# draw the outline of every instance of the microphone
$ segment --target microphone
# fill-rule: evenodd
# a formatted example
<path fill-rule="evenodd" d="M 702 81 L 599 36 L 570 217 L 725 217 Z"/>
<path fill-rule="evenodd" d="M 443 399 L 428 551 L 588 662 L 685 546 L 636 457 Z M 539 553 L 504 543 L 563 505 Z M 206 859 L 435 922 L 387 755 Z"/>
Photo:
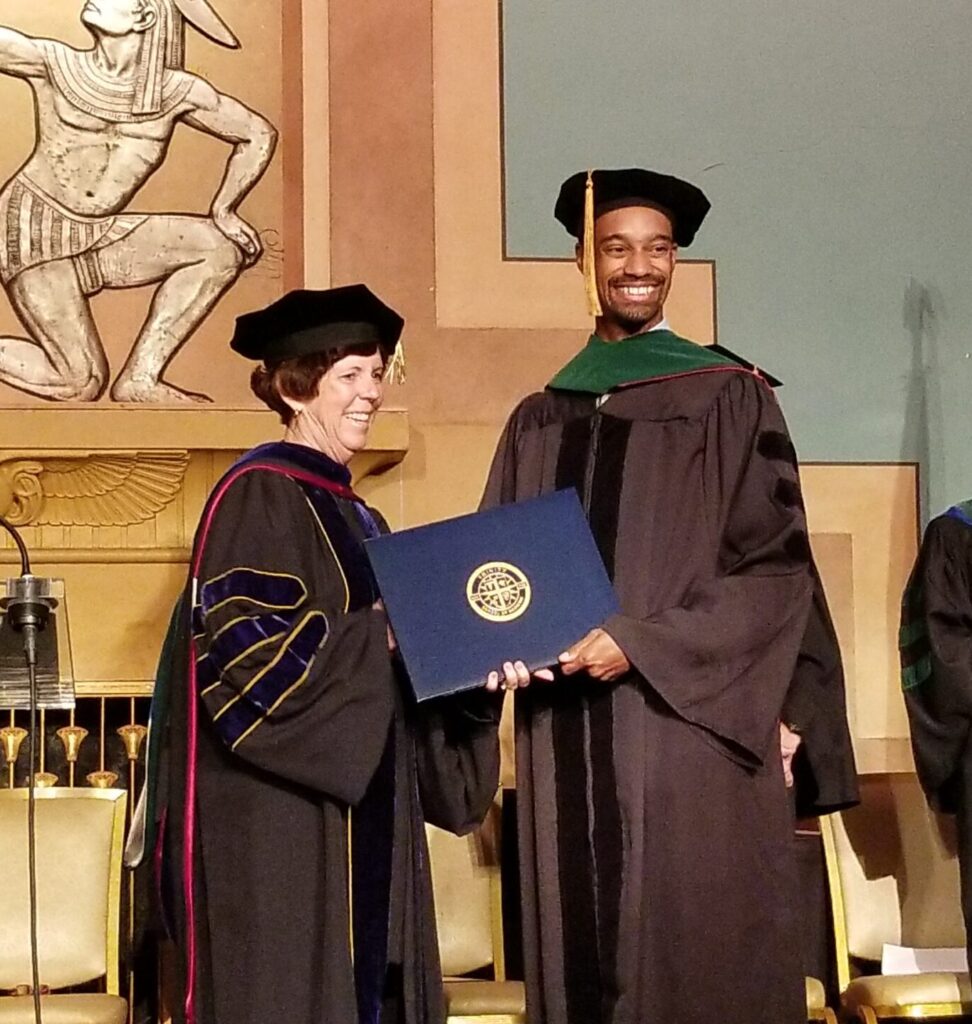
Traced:
<path fill-rule="evenodd" d="M 29 555 L 25 543 L 16 528 L 0 515 L 0 526 L 8 532 L 16 543 L 21 559 L 21 577 L 7 581 L 7 596 L 0 601 L 7 622 L 13 630 L 23 635 L 25 660 L 27 668 L 30 716 L 28 768 L 28 853 L 30 941 L 33 1008 L 35 1024 L 42 1024 L 37 926 L 37 894 L 35 796 L 34 768 L 37 724 L 36 719 L 38 703 L 36 666 L 37 660 L 37 635 L 47 626 L 52 610 L 58 605 L 51 592 L 52 581 L 31 574 Z"/>
<path fill-rule="evenodd" d="M 36 656 L 37 634 L 46 627 L 52 611 L 58 604 L 52 593 L 52 580 L 32 575 L 28 570 L 18 578 L 8 581 L 8 592 L 6 597 L 0 600 L 0 606 L 5 612 L 6 620 L 12 629 L 23 636 L 25 659 L 29 666 L 36 667 Z"/>
<path fill-rule="evenodd" d="M 47 625 L 51 612 L 58 604 L 52 593 L 52 580 L 34 576 L 31 572 L 28 551 L 18 530 L 0 515 L 0 526 L 9 533 L 17 545 L 21 558 L 21 577 L 8 581 L 8 591 L 5 598 L 0 599 L 0 608 L 4 609 L 6 620 L 13 630 L 23 636 L 25 657 L 28 667 L 35 667 L 37 635 Z"/>

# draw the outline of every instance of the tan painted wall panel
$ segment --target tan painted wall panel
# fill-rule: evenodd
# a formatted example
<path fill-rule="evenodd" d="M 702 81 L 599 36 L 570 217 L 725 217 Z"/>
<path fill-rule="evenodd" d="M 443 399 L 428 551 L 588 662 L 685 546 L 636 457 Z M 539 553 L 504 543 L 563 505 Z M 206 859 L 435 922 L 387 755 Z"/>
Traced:
<path fill-rule="evenodd" d="M 860 770 L 870 772 L 912 770 L 907 719 L 900 688 L 897 643 L 901 595 L 917 551 L 917 473 L 914 465 L 805 465 L 802 472 L 810 530 L 844 654 L 848 691 L 848 709 Z"/>

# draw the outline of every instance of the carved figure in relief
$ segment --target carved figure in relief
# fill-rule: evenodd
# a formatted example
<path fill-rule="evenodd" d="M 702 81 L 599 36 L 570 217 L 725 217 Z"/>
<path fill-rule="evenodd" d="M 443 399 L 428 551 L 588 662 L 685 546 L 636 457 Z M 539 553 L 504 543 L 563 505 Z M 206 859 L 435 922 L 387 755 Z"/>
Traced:
<path fill-rule="evenodd" d="M 183 67 L 186 22 L 222 46 L 239 47 L 238 40 L 206 0 L 87 0 L 79 16 L 95 42 L 91 49 L 81 51 L 58 41 L 31 37 L 0 26 L 0 72 L 28 80 L 34 93 L 37 136 L 33 153 L 0 192 L 0 279 L 29 337 L 0 337 L 0 382 L 51 400 L 97 400 L 110 380 L 106 354 L 88 300 L 101 289 L 157 284 L 145 319 L 126 362 L 111 387 L 110 397 L 117 402 L 206 401 L 207 397 L 180 389 L 160 379 L 165 367 L 246 267 L 258 260 L 263 250 L 256 230 L 236 213 L 238 206 L 266 170 L 275 148 L 276 130 L 265 118 Z M 233 149 L 208 216 L 125 212 L 144 183 L 164 162 L 174 128 L 179 122 L 231 144 Z"/>

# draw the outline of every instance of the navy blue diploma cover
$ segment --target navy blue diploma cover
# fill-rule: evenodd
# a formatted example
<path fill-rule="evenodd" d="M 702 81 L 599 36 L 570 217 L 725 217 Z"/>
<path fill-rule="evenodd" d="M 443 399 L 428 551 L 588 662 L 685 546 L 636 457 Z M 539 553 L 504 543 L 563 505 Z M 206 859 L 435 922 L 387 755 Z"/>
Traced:
<path fill-rule="evenodd" d="M 503 661 L 520 659 L 532 670 L 554 664 L 562 651 L 619 610 L 617 601 L 575 490 L 565 491 L 368 540 L 364 544 L 417 699 L 422 700 L 482 686 L 489 671 L 501 669 Z"/>

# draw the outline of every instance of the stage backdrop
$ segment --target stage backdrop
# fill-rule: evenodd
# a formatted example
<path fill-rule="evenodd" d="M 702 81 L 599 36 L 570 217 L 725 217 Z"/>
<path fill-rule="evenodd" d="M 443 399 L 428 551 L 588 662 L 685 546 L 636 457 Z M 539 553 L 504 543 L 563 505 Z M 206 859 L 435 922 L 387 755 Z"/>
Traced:
<path fill-rule="evenodd" d="M 190 539 L 206 490 L 236 453 L 280 430 L 246 392 L 247 367 L 225 349 L 234 315 L 292 288 L 365 281 L 407 317 L 408 383 L 391 389 L 368 451 L 354 466 L 359 487 L 398 528 L 474 509 L 497 435 L 516 400 L 543 384 L 584 342 L 588 328 L 569 240 L 550 219 L 556 185 L 579 166 L 644 163 L 693 177 L 711 194 L 716 210 L 677 272 L 670 312 L 675 328 L 703 343 L 717 339 L 752 355 L 788 382 L 781 395 L 801 453 L 813 461 L 805 480 L 811 525 L 848 662 L 851 713 L 862 767 L 871 772 L 909 765 L 894 651 L 898 599 L 916 543 L 919 460 L 939 506 L 972 490 L 957 397 L 970 382 L 960 336 L 969 298 L 956 284 L 967 257 L 959 199 L 968 194 L 968 139 L 958 98 L 967 56 L 956 3 L 919 15 L 896 3 L 876 28 L 842 5 L 792 13 L 787 36 L 776 15 L 734 0 L 714 14 L 696 3 L 663 10 L 637 3 L 555 4 L 486 0 L 308 0 L 291 4 L 223 0 L 218 13 L 242 44 L 234 50 L 188 28 L 186 67 L 251 114 L 241 118 L 258 151 L 277 132 L 276 150 L 237 212 L 259 235 L 263 255 L 248 267 L 213 266 L 211 303 L 204 311 L 184 289 L 162 291 L 172 275 L 132 288 L 106 288 L 89 299 L 107 358 L 105 392 L 53 401 L 19 386 L 2 354 L 34 337 L 12 308 L 24 295 L 0 298 L 0 444 L 0 504 L 24 525 L 39 568 L 69 579 L 77 677 L 88 694 L 147 694 L 170 603 L 184 574 Z M 145 214 L 196 215 L 204 221 L 233 146 L 197 126 L 176 123 L 156 173 L 141 181 L 137 159 L 105 182 L 94 160 L 79 168 L 91 186 L 54 204 L 25 186 L 4 208 L 7 257 L 31 267 L 8 276 L 6 291 L 27 290 L 26 305 L 48 302 L 34 259 L 54 254 L 55 234 L 85 266 L 93 249 L 114 283 L 112 247 L 138 244 Z M 163 383 L 209 396 L 209 404 L 137 401 L 111 390 L 159 293 L 168 309 L 198 317 L 198 325 L 162 375 Z M 0 172 L 9 181 L 39 145 L 33 95 L 24 79 L 0 75 Z M 93 42 L 75 10 L 47 0 L 29 6 L 0 0 L 0 26 L 83 49 Z M 84 489 L 133 478 L 150 483 L 151 501 L 92 502 Z M 118 208 L 72 240 L 71 221 L 101 187 Z M 161 254 L 169 258 L 184 242 L 163 218 Z M 64 107 L 44 131 L 76 131 Z M 168 138 L 163 115 L 148 127 Z M 936 60 L 918 60 L 943 38 Z"/>

